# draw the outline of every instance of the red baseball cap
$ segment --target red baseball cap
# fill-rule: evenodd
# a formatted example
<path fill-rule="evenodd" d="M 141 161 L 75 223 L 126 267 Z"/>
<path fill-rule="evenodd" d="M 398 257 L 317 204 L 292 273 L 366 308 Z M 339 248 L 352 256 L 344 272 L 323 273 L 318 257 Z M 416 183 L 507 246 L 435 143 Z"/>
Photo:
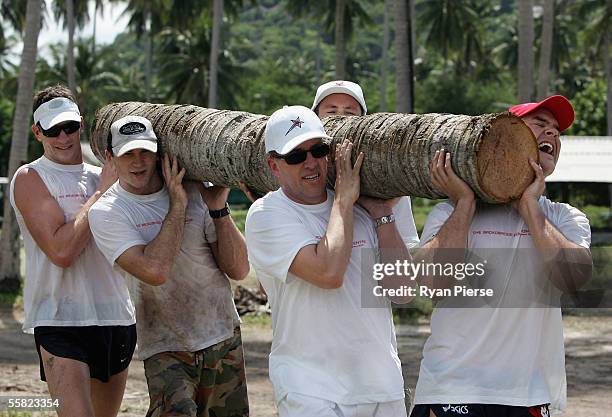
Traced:
<path fill-rule="evenodd" d="M 573 107 L 569 100 L 563 96 L 559 95 L 554 95 L 536 103 L 526 103 L 513 106 L 509 109 L 509 112 L 520 117 L 524 116 L 540 108 L 543 108 L 551 112 L 559 124 L 559 131 L 562 132 L 571 126 L 574 120 L 575 116 Z"/>

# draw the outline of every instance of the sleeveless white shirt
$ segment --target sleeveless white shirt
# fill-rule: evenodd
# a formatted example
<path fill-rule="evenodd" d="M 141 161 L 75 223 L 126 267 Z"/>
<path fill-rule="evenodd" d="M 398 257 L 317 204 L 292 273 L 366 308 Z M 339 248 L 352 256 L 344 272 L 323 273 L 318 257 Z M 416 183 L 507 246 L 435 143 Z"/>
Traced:
<path fill-rule="evenodd" d="M 24 286 L 24 298 L 25 320 L 23 326 L 24 331 L 32 333 L 35 326 L 55 326 L 130 325 L 135 323 L 134 307 L 130 298 L 124 279 L 117 273 L 113 271 L 109 262 L 105 259 L 92 238 L 83 251 L 68 268 L 62 268 L 54 264 L 40 248 L 32 237 L 14 200 L 14 184 L 17 173 L 27 167 L 36 171 L 63 211 L 66 222 L 73 221 L 83 205 L 96 190 L 99 180 L 100 169 L 89 164 L 67 165 L 58 164 L 44 157 L 20 167 L 10 184 L 10 202 L 14 209 L 24 242 L 26 257 L 26 276 Z"/>

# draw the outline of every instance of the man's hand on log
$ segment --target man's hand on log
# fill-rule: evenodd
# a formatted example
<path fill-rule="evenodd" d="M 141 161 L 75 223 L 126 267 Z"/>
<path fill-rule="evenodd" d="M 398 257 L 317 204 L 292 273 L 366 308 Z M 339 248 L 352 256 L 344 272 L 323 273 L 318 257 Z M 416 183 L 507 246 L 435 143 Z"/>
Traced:
<path fill-rule="evenodd" d="M 542 167 L 533 160 L 534 159 L 529 158 L 529 162 L 535 174 L 535 179 L 525 190 L 521 196 L 521 198 L 512 202 L 512 206 L 518 211 L 523 219 L 526 219 L 526 217 L 532 209 L 539 209 L 539 199 L 545 190 L 545 176 Z"/>
<path fill-rule="evenodd" d="M 107 151 L 105 154 L 105 163 L 102 168 L 99 178 L 99 184 L 97 190 L 101 192 L 102 194 L 116 182 L 118 178 L 118 175 L 109 152 Z"/>
<path fill-rule="evenodd" d="M 259 194 L 247 186 L 244 182 L 239 182 L 238 184 L 240 189 L 245 195 L 251 203 L 254 203 L 257 199 L 261 198 L 261 195 L 257 195 Z"/>
<path fill-rule="evenodd" d="M 456 204 L 462 200 L 469 202 L 474 201 L 475 197 L 474 193 L 467 183 L 454 173 L 451 162 L 451 154 L 443 149 L 436 152 L 433 159 L 430 170 L 432 183 L 437 190 L 446 195 Z"/>
<path fill-rule="evenodd" d="M 162 169 L 163 175 L 169 195 L 171 208 L 176 207 L 181 209 L 184 211 L 187 205 L 188 199 L 187 194 L 183 186 L 182 181 L 185 174 L 185 168 L 180 169 L 176 156 L 174 156 L 171 163 L 167 154 L 165 154 L 162 163 Z"/>
<path fill-rule="evenodd" d="M 230 188 L 223 187 L 214 185 L 210 187 L 205 187 L 202 183 L 198 183 L 198 188 L 204 202 L 209 210 L 220 210 L 224 208 L 228 198 L 230 192 Z"/>
<path fill-rule="evenodd" d="M 335 189 L 335 199 L 344 199 L 352 205 L 356 202 L 359 197 L 360 191 L 360 170 L 365 155 L 361 151 L 353 167 L 351 160 L 352 148 L 353 144 L 349 141 L 345 139 L 341 145 L 337 143 L 335 154 L 336 174 Z"/>
<path fill-rule="evenodd" d="M 382 199 L 365 196 L 360 196 L 357 202 L 360 205 L 366 210 L 372 219 L 375 219 L 392 214 L 393 208 L 399 201 L 402 197 L 398 197 L 391 199 Z"/>

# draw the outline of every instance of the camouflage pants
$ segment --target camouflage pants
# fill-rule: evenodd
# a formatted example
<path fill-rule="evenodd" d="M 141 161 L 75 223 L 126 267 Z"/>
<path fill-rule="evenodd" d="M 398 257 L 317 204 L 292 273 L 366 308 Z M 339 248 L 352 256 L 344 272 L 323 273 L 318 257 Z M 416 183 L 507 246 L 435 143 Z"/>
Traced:
<path fill-rule="evenodd" d="M 248 417 L 249 411 L 242 344 L 239 326 L 232 337 L 198 352 L 162 352 L 145 360 L 144 364 L 150 399 L 150 404 L 147 417 L 181 416 L 198 417 Z"/>

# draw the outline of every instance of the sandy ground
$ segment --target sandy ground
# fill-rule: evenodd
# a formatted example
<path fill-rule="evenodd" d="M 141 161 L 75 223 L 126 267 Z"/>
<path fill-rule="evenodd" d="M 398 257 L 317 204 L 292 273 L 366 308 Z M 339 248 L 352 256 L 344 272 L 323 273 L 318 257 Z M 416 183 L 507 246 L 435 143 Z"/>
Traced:
<path fill-rule="evenodd" d="M 566 353 L 568 388 L 568 408 L 564 416 L 581 417 L 609 417 L 612 413 L 612 314 L 594 316 L 569 316 L 564 319 L 565 327 Z M 20 331 L 21 314 L 8 309 L 0 310 L 0 396 L 48 395 L 46 385 L 39 380 L 38 361 L 32 336 L 24 334 Z M 260 324 L 243 325 L 243 338 L 245 347 L 249 396 L 252 417 L 272 417 L 277 415 L 267 372 L 267 358 L 270 348 L 272 333 L 270 327 Z M 422 347 L 429 332 L 428 322 L 424 320 L 416 325 L 403 325 L 398 327 L 398 344 L 407 386 L 415 387 Z M 128 417 L 145 415 L 148 404 L 147 391 L 142 362 L 135 360 L 130 364 L 130 373 L 120 415 Z M 54 415 L 49 413 L 38 412 L 31 414 L 37 416 Z M 17 415 L 0 412 L 0 416 Z"/>

